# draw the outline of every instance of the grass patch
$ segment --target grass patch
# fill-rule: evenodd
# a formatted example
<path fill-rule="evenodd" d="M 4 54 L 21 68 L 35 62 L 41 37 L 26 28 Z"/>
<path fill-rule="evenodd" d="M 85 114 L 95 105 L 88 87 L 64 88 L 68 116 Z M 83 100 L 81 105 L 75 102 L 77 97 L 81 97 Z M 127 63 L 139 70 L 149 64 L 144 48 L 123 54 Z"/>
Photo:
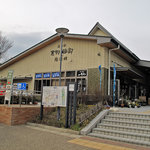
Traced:
<path fill-rule="evenodd" d="M 57 121 L 57 109 L 56 109 L 52 112 L 49 113 L 45 115 L 43 115 L 43 120 L 40 120 L 40 116 L 38 116 L 31 122 L 36 123 L 43 124 L 47 125 L 52 126 L 63 128 L 65 127 L 65 122 L 66 108 L 61 108 L 60 114 L 61 112 L 60 119 L 61 120 Z M 96 113 L 86 120 L 81 124 L 79 124 L 79 116 L 84 113 L 91 109 L 94 105 L 78 105 L 76 112 L 76 124 L 71 126 L 70 128 L 73 130 L 78 131 L 79 131 L 89 123 L 100 111 Z"/>

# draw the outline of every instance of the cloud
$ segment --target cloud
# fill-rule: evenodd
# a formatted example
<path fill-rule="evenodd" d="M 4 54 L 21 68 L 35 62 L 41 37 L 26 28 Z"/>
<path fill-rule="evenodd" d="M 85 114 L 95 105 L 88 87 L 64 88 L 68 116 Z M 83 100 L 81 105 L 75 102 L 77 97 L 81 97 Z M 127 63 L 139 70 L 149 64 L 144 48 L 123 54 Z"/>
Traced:
<path fill-rule="evenodd" d="M 51 34 L 50 32 L 31 32 L 29 33 L 8 33 L 7 36 L 9 40 L 13 42 L 13 47 L 9 49 L 9 51 L 7 53 L 7 58 L 11 58 L 20 53 L 31 47 L 36 44 L 52 35 Z"/>

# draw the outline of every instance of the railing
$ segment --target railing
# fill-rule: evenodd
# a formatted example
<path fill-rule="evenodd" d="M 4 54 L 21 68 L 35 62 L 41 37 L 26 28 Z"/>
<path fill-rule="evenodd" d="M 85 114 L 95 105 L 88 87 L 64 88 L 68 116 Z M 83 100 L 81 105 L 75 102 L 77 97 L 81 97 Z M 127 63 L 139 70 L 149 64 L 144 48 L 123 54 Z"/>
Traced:
<path fill-rule="evenodd" d="M 83 114 L 82 113 L 79 117 L 79 124 L 81 124 L 86 120 L 96 113 L 100 110 L 102 109 L 102 105 L 100 101 L 99 103 L 98 103 L 92 108 Z"/>
<path fill-rule="evenodd" d="M 25 96 L 29 96 L 30 94 L 30 96 L 35 95 L 40 95 L 41 93 L 41 91 L 29 90 L 22 90 L 15 89 L 11 90 L 11 95 L 13 96 L 17 96 L 21 94 Z M 7 90 L 6 88 L 0 88 L 0 95 L 5 96 L 5 93 Z M 9 90 L 11 89 L 8 89 L 8 91 Z"/>
<path fill-rule="evenodd" d="M 20 104 L 20 107 L 22 103 L 25 103 L 26 104 L 30 102 L 33 104 L 34 102 L 34 97 L 40 97 L 41 100 L 41 91 L 27 90 L 22 90 L 14 89 L 12 90 L 11 91 L 11 104 L 18 103 L 16 104 Z M 5 97 L 5 94 L 7 90 L 8 89 L 4 88 L 2 89 L 1 87 L 0 91 L 0 95 L 1 97 Z"/>

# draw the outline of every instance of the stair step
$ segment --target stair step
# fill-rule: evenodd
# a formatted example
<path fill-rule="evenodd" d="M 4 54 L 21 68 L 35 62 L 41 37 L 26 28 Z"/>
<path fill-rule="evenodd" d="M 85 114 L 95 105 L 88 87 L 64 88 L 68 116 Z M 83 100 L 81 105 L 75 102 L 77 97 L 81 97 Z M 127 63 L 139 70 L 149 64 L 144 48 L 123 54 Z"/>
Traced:
<path fill-rule="evenodd" d="M 150 128 L 150 124 L 146 123 L 130 122 L 125 121 L 121 121 L 106 119 L 104 119 L 100 122 L 102 123 L 116 125 L 128 126 L 142 128 L 148 128 L 149 129 Z"/>
<path fill-rule="evenodd" d="M 149 129 L 147 128 L 148 129 L 144 128 L 130 127 L 117 125 L 105 124 L 101 123 L 99 124 L 98 124 L 97 128 L 106 129 L 116 130 L 119 131 L 132 132 L 142 134 L 150 134 L 150 127 Z"/>
<path fill-rule="evenodd" d="M 145 114 L 133 113 L 117 112 L 109 112 L 109 115 L 111 116 L 115 116 L 119 117 L 117 116 L 124 117 L 128 117 L 141 118 L 150 119 L 150 115 L 149 114 Z"/>
<path fill-rule="evenodd" d="M 135 118 L 131 117 L 128 117 L 116 116 L 107 115 L 105 118 L 106 119 L 116 120 L 123 121 L 128 121 L 137 122 L 146 123 L 150 123 L 150 119 L 141 118 L 137 118 L 133 117 Z"/>
<path fill-rule="evenodd" d="M 101 138 L 112 140 L 124 142 L 135 144 L 137 145 L 150 146 L 150 142 L 146 141 L 137 140 L 133 139 L 124 138 L 111 136 L 109 135 L 104 135 L 95 133 L 92 133 L 88 134 L 88 135 Z"/>
<path fill-rule="evenodd" d="M 111 136 L 124 138 L 133 139 L 137 140 L 146 141 L 150 142 L 150 135 L 145 134 L 141 134 L 132 132 L 128 132 L 120 131 L 112 130 L 97 128 L 95 128 L 91 131 L 94 133 L 96 133 L 104 135 L 110 135 Z"/>

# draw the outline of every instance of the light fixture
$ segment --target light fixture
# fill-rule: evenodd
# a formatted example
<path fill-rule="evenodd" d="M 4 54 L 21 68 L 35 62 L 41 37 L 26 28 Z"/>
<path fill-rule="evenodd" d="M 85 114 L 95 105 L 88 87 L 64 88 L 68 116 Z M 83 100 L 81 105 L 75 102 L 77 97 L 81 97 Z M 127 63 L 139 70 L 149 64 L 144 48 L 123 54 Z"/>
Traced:
<path fill-rule="evenodd" d="M 61 86 L 61 75 L 62 61 L 62 50 L 63 42 L 64 34 L 68 33 L 70 31 L 66 28 L 58 28 L 57 27 L 56 32 L 60 34 L 61 42 L 61 47 L 60 60 L 60 66 L 59 79 L 59 86 Z M 60 107 L 58 107 L 57 112 L 57 120 L 60 120 Z"/>
<path fill-rule="evenodd" d="M 69 32 L 69 29 L 65 28 L 57 28 L 56 31 L 58 33 L 64 34 Z"/>

